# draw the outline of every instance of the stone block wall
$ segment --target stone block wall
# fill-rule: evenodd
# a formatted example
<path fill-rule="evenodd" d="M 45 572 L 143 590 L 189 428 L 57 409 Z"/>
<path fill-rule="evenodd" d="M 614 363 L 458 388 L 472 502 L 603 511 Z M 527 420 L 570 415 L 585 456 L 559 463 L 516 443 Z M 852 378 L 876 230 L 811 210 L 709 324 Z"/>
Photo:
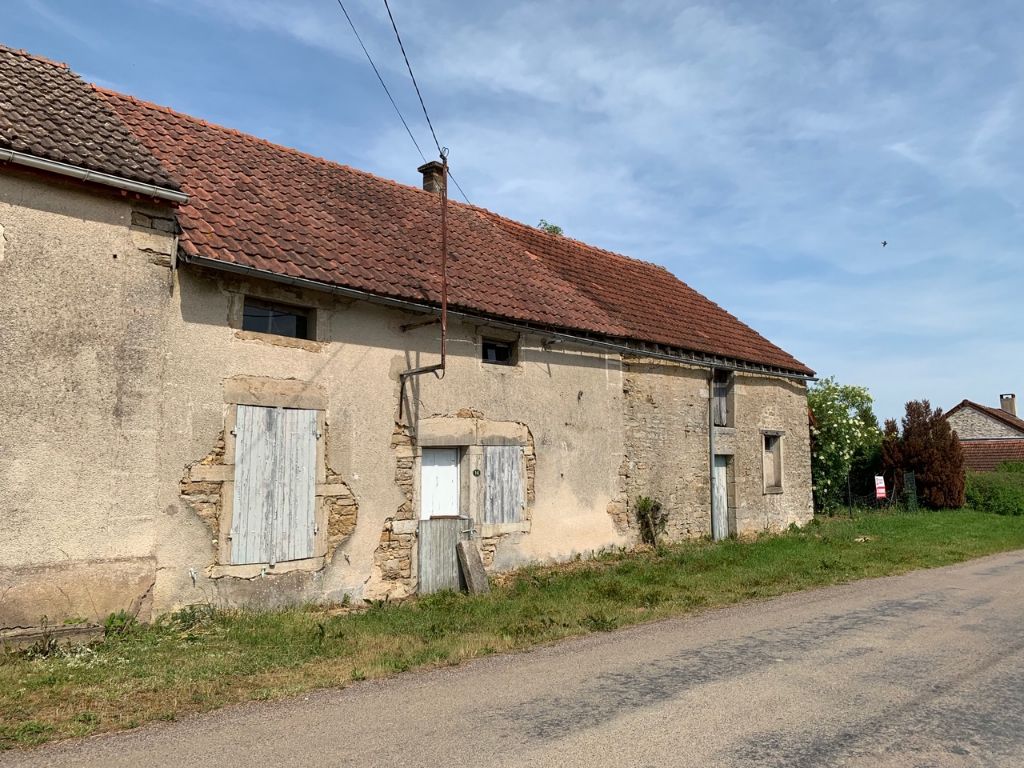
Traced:
<path fill-rule="evenodd" d="M 736 531 L 740 536 L 785 529 L 792 523 L 803 525 L 814 516 L 811 488 L 809 427 L 805 384 L 800 382 L 765 376 L 737 374 L 735 378 L 735 425 L 733 464 L 736 507 Z M 765 429 L 782 433 L 782 464 L 783 480 L 781 493 L 766 493 L 764 486 L 763 461 L 763 436 Z"/>
<path fill-rule="evenodd" d="M 628 518 L 635 531 L 634 506 L 637 498 L 646 495 L 659 501 L 668 513 L 667 538 L 674 540 L 697 537 L 711 533 L 710 511 L 708 375 L 706 370 L 668 362 L 637 358 L 624 363 L 624 397 L 625 419 L 623 476 L 625 480 Z"/>
<path fill-rule="evenodd" d="M 961 440 L 973 439 L 1024 438 L 1024 434 L 995 418 L 970 407 L 965 407 L 948 415 L 946 419 Z"/>
<path fill-rule="evenodd" d="M 623 472 L 625 483 L 627 522 L 635 532 L 635 500 L 647 495 L 659 501 L 668 513 L 667 536 L 671 541 L 711 534 L 711 487 L 709 464 L 708 370 L 662 361 L 635 359 L 624 364 L 625 423 Z M 735 514 L 735 533 L 742 535 L 782 530 L 792 523 L 803 524 L 812 518 L 809 434 L 805 384 L 772 377 L 736 373 L 733 386 L 734 428 L 716 428 L 716 453 L 732 456 L 729 503 Z M 763 436 L 765 431 L 782 432 L 783 484 L 782 493 L 766 492 L 764 487 Z"/>

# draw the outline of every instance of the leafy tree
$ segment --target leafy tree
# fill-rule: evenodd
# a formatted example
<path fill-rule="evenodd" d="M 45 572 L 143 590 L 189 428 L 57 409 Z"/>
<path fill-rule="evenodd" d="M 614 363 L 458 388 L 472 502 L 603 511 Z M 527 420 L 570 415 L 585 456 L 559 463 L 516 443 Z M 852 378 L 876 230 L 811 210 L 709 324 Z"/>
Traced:
<path fill-rule="evenodd" d="M 541 219 L 538 224 L 538 228 L 552 235 L 558 236 L 562 236 L 564 233 L 563 229 L 557 225 L 549 222 L 545 219 Z"/>
<path fill-rule="evenodd" d="M 865 387 L 839 384 L 833 376 L 811 385 L 808 392 L 808 403 L 813 417 L 811 430 L 812 440 L 812 468 L 816 506 L 820 510 L 829 511 L 842 505 L 849 477 L 854 467 L 868 467 L 881 442 L 881 434 L 872 407 L 873 399 Z"/>
<path fill-rule="evenodd" d="M 939 408 L 933 409 L 928 400 L 906 402 L 906 413 L 901 422 L 902 430 L 894 420 L 886 420 L 882 449 L 883 466 L 887 477 L 893 477 L 897 491 L 902 491 L 904 471 L 914 471 L 918 498 L 923 505 L 933 509 L 961 508 L 965 501 L 965 475 L 963 453 L 959 440 Z"/>

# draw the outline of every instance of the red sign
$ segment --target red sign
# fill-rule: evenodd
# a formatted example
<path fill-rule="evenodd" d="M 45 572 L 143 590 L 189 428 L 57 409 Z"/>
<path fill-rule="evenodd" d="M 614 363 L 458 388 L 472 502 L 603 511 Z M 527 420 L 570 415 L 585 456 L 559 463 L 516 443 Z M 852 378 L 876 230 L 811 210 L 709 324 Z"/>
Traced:
<path fill-rule="evenodd" d="M 884 477 L 875 475 L 875 491 L 876 499 L 885 499 L 887 496 Z"/>

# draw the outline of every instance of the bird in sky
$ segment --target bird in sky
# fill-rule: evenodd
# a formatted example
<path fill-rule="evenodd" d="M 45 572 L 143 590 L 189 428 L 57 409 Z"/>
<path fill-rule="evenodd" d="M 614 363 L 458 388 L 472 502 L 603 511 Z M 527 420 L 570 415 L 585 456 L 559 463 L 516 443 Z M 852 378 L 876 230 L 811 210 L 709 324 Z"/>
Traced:
<path fill-rule="evenodd" d="M 881 243 L 882 247 L 886 247 L 888 243 L 887 242 L 886 240 L 882 240 Z"/>

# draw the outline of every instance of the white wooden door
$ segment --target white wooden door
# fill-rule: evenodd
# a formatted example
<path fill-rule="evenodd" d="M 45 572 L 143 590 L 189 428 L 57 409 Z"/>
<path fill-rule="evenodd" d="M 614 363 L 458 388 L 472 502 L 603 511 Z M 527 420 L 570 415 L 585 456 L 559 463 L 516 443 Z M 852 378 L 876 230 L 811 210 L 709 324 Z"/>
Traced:
<path fill-rule="evenodd" d="M 435 517 L 450 517 L 459 515 L 459 448 L 423 448 L 421 462 L 420 519 L 425 520 Z"/>
<path fill-rule="evenodd" d="M 729 537 L 728 510 L 728 456 L 714 456 L 714 476 L 712 500 L 712 535 L 714 540 L 721 540 Z"/>

